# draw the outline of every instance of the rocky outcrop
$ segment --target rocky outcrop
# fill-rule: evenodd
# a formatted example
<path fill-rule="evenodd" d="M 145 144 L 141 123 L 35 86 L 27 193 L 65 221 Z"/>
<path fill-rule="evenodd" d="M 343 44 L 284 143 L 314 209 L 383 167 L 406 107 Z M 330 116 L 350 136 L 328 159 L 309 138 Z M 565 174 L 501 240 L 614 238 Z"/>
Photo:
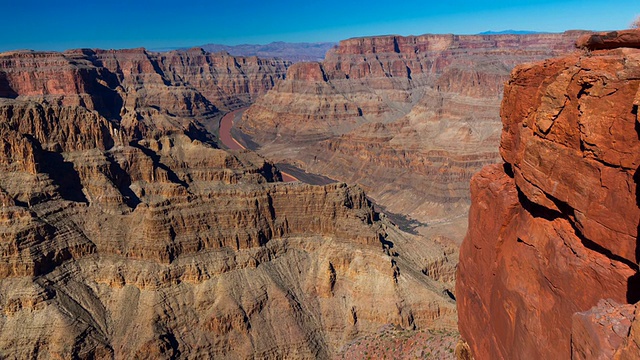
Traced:
<path fill-rule="evenodd" d="M 455 304 L 451 296 L 455 257 L 446 238 L 433 242 L 400 231 L 385 217 L 376 213 L 361 188 L 340 183 L 318 186 L 284 182 L 273 164 L 251 151 L 226 151 L 215 148 L 215 137 L 202 125 L 217 109 L 204 93 L 229 81 L 238 85 L 221 91 L 257 93 L 275 63 L 230 58 L 206 54 L 172 53 L 160 56 L 136 49 L 123 51 L 76 50 L 61 54 L 22 52 L 0 56 L 0 151 L 0 358 L 329 358 L 350 341 L 374 333 L 385 323 L 416 331 L 427 328 L 451 331 L 456 325 Z M 222 70 L 217 84 L 198 83 L 198 74 L 219 76 L 213 69 L 236 68 L 237 72 Z M 239 70 L 244 65 L 268 69 L 252 78 Z"/>
<path fill-rule="evenodd" d="M 78 182 L 73 189 L 52 171 L 27 174 L 3 171 L 2 250 L 0 319 L 2 358 L 51 356 L 130 357 L 151 356 L 159 358 L 211 356 L 224 358 L 327 357 L 353 338 L 374 332 L 386 322 L 409 328 L 449 328 L 455 325 L 454 302 L 443 293 L 445 285 L 418 271 L 425 259 L 443 251 L 438 244 L 419 244 L 418 239 L 398 231 L 384 219 L 379 221 L 361 190 L 338 183 L 321 187 L 300 184 L 268 183 L 268 177 L 277 178 L 269 164 L 255 155 L 213 149 L 181 135 L 103 151 L 96 149 L 59 154 L 69 177 Z M 56 336 L 64 329 L 65 337 Z"/>
<path fill-rule="evenodd" d="M 503 83 L 508 79 L 509 71 L 517 64 L 541 59 L 574 51 L 574 42 L 580 33 L 570 32 L 562 34 L 511 35 L 487 36 L 429 35 L 403 37 L 389 36 L 349 39 L 330 51 L 322 63 L 297 63 L 289 69 L 286 80 L 278 84 L 245 112 L 239 129 L 260 145 L 260 153 L 278 162 L 288 162 L 306 170 L 341 180 L 360 184 L 375 201 L 391 212 L 406 214 L 422 223 L 446 222 L 465 216 L 469 204 L 468 185 L 471 175 L 487 164 L 499 162 L 499 156 L 496 150 L 500 135 L 499 107 Z"/>
<path fill-rule="evenodd" d="M 197 89 L 202 95 L 218 108 L 225 110 L 230 110 L 248 105 L 255 101 L 258 97 L 274 87 L 275 83 L 284 78 L 290 62 L 271 58 L 267 58 L 232 56 L 225 52 L 211 53 L 206 52 L 201 48 L 196 48 L 185 51 L 174 51 L 159 55 L 158 60 L 165 74 L 171 74 L 176 77 L 176 80 L 185 82 Z"/>
<path fill-rule="evenodd" d="M 587 311 L 575 313 L 572 318 L 571 339 L 571 359 L 634 359 L 640 357 L 640 348 L 638 344 L 637 324 L 632 334 L 631 330 L 632 323 L 636 323 L 637 306 L 628 304 L 622 305 L 610 300 L 599 300 L 598 305 Z"/>
<path fill-rule="evenodd" d="M 505 163 L 484 168 L 471 182 L 472 202 L 469 218 L 469 230 L 461 248 L 456 288 L 461 334 L 469 343 L 477 359 L 569 358 L 573 350 L 574 358 L 608 358 L 627 337 L 628 332 L 610 320 L 598 320 L 603 309 L 590 311 L 602 298 L 611 299 L 609 304 L 633 304 L 640 299 L 638 289 L 638 225 L 640 221 L 640 209 L 638 205 L 638 169 L 640 162 L 638 99 L 640 72 L 640 49 L 622 48 L 573 55 L 540 63 L 516 67 L 506 88 L 502 109 L 503 128 L 500 152 Z M 627 329 L 632 318 L 633 311 L 613 310 L 623 312 Z"/>
<path fill-rule="evenodd" d="M 612 49 L 622 47 L 640 48 L 640 31 L 636 30 L 630 30 L 614 31 L 600 34 L 584 35 L 580 37 L 576 43 L 576 47 L 592 50 Z"/>

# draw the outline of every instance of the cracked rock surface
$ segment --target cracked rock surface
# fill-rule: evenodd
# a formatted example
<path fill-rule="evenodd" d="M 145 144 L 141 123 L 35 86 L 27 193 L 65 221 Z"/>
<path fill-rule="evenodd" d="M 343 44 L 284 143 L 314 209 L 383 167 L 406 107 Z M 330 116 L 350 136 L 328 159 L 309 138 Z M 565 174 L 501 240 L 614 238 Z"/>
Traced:
<path fill-rule="evenodd" d="M 640 49 L 620 48 L 572 55 L 539 63 L 516 66 L 506 87 L 501 112 L 503 127 L 500 150 L 504 163 L 485 167 L 471 182 L 472 200 L 468 232 L 461 249 L 457 281 L 459 328 L 463 337 L 468 341 L 477 359 L 504 359 L 571 358 L 572 314 L 592 309 L 603 297 L 622 304 L 634 303 L 639 300 L 638 267 L 638 229 L 640 214 L 638 189 L 640 157 L 640 125 L 638 121 L 638 93 L 640 85 Z"/>

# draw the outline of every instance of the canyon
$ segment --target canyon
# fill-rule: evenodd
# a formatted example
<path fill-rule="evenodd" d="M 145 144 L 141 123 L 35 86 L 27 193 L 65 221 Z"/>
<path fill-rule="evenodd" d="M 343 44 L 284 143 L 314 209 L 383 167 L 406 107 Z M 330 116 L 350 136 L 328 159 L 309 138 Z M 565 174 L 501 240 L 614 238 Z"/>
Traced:
<path fill-rule="evenodd" d="M 0 262 L 0 358 L 329 358 L 360 337 L 376 335 L 384 325 L 393 324 L 412 331 L 430 329 L 449 334 L 456 331 L 456 306 L 453 298 L 457 245 L 444 235 L 430 240 L 401 231 L 383 214 L 376 212 L 360 187 L 339 183 L 316 186 L 299 182 L 285 183 L 274 163 L 249 150 L 223 150 L 217 136 L 218 119 L 226 112 L 248 105 L 282 78 L 290 65 L 287 61 L 237 57 L 194 49 L 160 54 L 141 49 L 121 50 L 77 49 L 62 53 L 21 51 L 0 54 Z"/>
<path fill-rule="evenodd" d="M 0 56 L 0 358 L 299 358 L 426 357 L 475 359 L 600 358 L 633 359 L 640 356 L 638 321 L 638 199 L 640 72 L 639 30 L 600 34 L 572 31 L 560 34 L 383 36 L 343 40 L 318 63 L 213 54 L 199 48 L 158 53 L 141 49 L 115 50 L 79 49 L 62 52 L 12 51 Z"/>
<path fill-rule="evenodd" d="M 501 112 L 503 124 L 500 151 L 503 163 L 487 166 L 472 178 L 469 229 L 461 248 L 456 288 L 460 333 L 469 345 L 476 359 L 636 359 L 640 356 L 637 303 L 640 299 L 640 285 L 638 281 L 638 230 L 640 222 L 638 171 L 640 164 L 640 119 L 638 115 L 640 94 L 640 29 L 582 36 L 577 43 L 584 51 L 542 62 L 517 66 L 505 88 Z"/>
<path fill-rule="evenodd" d="M 501 128 L 499 113 L 503 85 L 514 65 L 574 52 L 575 40 L 584 32 L 575 31 L 559 34 L 503 35 L 453 35 L 385 36 L 344 40 L 327 54 L 324 62 L 296 63 L 289 68 L 286 77 L 246 110 L 236 128 L 256 143 L 252 148 L 275 162 L 291 164 L 311 173 L 318 173 L 337 180 L 359 184 L 375 202 L 388 213 L 402 215 L 395 220 L 407 230 L 428 236 L 443 234 L 461 241 L 464 235 L 469 204 L 469 183 L 471 176 L 485 165 L 499 162 L 498 146 Z"/>

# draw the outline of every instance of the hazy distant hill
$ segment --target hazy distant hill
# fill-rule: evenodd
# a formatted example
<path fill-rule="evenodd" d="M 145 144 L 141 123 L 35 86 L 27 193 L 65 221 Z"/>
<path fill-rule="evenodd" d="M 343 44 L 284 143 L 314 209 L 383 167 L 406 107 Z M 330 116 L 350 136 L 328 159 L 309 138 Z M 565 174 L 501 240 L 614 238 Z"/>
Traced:
<path fill-rule="evenodd" d="M 225 51 L 234 56 L 256 56 L 264 58 L 276 57 L 295 62 L 308 61 L 323 61 L 325 54 L 330 48 L 338 44 L 330 42 L 308 43 L 299 43 L 273 42 L 265 45 L 253 44 L 245 44 L 232 46 L 228 45 L 214 44 L 208 44 L 200 46 L 205 50 L 209 52 L 214 52 Z"/>
<path fill-rule="evenodd" d="M 487 31 L 479 33 L 478 35 L 498 35 L 511 34 L 522 35 L 531 34 L 535 34 L 544 33 L 542 32 L 533 31 L 521 30 L 503 30 L 501 31 Z"/>

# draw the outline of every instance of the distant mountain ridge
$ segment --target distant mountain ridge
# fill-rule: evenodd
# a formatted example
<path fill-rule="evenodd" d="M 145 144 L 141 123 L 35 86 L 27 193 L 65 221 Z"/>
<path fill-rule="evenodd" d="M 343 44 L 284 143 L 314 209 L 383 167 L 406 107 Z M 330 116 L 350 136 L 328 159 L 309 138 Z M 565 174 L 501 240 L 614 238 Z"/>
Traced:
<path fill-rule="evenodd" d="M 477 34 L 480 35 L 502 35 L 511 34 L 517 35 L 538 34 L 542 34 L 546 32 L 531 31 L 525 30 L 516 30 L 508 29 L 510 30 L 494 31 L 487 31 L 479 33 Z"/>
<path fill-rule="evenodd" d="M 194 46 L 196 48 L 201 48 L 207 52 L 214 53 L 223 51 L 228 53 L 233 56 L 256 56 L 262 58 L 279 58 L 293 62 L 316 61 L 323 61 L 327 51 L 337 46 L 337 42 L 323 42 L 305 43 L 307 42 L 294 43 L 279 41 L 266 44 L 241 44 L 237 45 L 209 44 Z M 546 32 L 542 32 L 523 30 L 511 30 L 491 31 L 487 31 L 476 34 L 479 35 L 498 35 L 513 34 L 517 35 L 538 34 L 542 34 Z M 167 47 L 163 48 L 150 49 L 155 52 L 166 52 L 176 50 L 185 50 L 189 47 Z"/>
<path fill-rule="evenodd" d="M 234 45 L 212 44 L 207 44 L 199 46 L 206 51 L 212 53 L 224 51 L 234 56 L 256 56 L 262 58 L 279 58 L 293 62 L 312 61 L 323 61 L 327 51 L 337 45 L 337 43 L 331 42 L 303 43 L 273 42 L 268 44 L 248 44 Z M 176 49 L 156 49 L 160 52 L 174 50 Z"/>

